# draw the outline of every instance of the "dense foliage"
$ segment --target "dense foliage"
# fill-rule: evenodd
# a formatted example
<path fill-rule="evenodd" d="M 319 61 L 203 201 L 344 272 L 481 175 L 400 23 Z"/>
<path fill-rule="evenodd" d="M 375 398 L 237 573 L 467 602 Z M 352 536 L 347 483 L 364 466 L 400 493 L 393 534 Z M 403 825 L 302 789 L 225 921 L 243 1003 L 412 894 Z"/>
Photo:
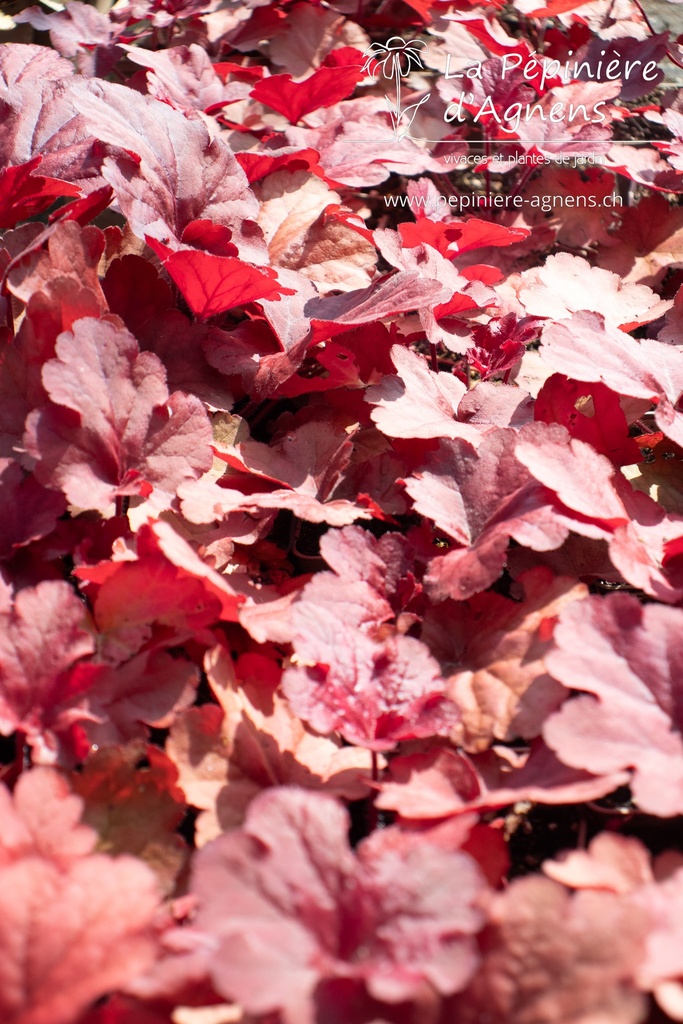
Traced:
<path fill-rule="evenodd" d="M 516 0 L 507 6 L 444 1 L 119 0 L 109 12 L 72 0 L 15 14 L 29 41 L 0 45 L 0 755 L 0 1018 L 6 1024 L 614 1024 L 683 1020 L 683 294 L 683 101 L 673 86 L 680 44 L 652 28 L 631 0 Z"/>

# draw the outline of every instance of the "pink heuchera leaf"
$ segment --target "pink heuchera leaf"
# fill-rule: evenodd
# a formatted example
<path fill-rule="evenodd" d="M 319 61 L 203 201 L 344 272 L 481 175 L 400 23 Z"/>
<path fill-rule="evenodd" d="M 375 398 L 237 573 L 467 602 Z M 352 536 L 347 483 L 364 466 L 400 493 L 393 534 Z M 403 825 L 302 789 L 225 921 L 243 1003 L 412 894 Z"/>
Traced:
<path fill-rule="evenodd" d="M 555 320 L 565 320 L 582 309 L 604 316 L 606 323 L 630 329 L 640 323 L 647 323 L 665 310 L 656 311 L 658 297 L 647 285 L 625 284 L 618 275 L 590 265 L 585 259 L 565 253 L 548 256 L 542 267 L 525 271 L 521 276 L 518 298 L 526 312 L 534 316 L 549 317 Z"/>
<path fill-rule="evenodd" d="M 106 302 L 98 280 L 97 268 L 105 246 L 105 235 L 95 226 L 81 227 L 78 223 L 66 222 L 57 224 L 46 231 L 47 246 L 35 249 L 13 262 L 8 271 L 8 287 L 13 294 L 27 304 L 35 303 L 39 292 L 52 301 L 49 306 L 56 305 L 55 299 L 61 295 L 63 305 L 75 310 L 85 301 L 91 299 L 100 315 L 107 311 Z M 83 296 L 78 296 L 81 289 L 88 292 Z M 63 328 L 72 327 L 70 321 Z M 73 321 L 79 317 L 74 314 Z"/>
<path fill-rule="evenodd" d="M 557 323 L 546 326 L 543 331 L 541 354 L 544 360 L 556 370 L 576 380 L 601 381 L 609 388 L 619 394 L 656 402 L 655 421 L 660 430 L 677 443 L 683 442 L 683 417 L 676 407 L 683 389 L 683 351 L 678 347 L 647 338 L 637 341 L 617 330 L 596 314 L 582 312 L 574 315 L 568 323 Z M 600 359 L 595 358 L 595 351 L 600 351 Z"/>
<path fill-rule="evenodd" d="M 34 769 L 18 785 L 13 811 L 7 807 L 15 841 L 9 848 L 0 846 L 0 943 L 4 952 L 0 966 L 0 1012 L 6 1024 L 74 1024 L 93 1001 L 147 970 L 154 958 L 156 946 L 152 924 L 160 900 L 153 875 L 146 866 L 133 857 L 114 858 L 89 852 L 96 837 L 87 827 L 76 825 L 74 812 L 83 804 L 78 798 L 69 796 L 60 777 Z M 35 829 L 42 818 L 51 840 Z M 15 834 L 23 828 L 27 839 L 17 844 Z M 11 800 L 2 786 L 0 802 L 7 805 Z"/>
<path fill-rule="evenodd" d="M 376 258 L 375 248 L 363 226 L 359 231 L 347 222 L 340 207 L 341 197 L 315 174 L 305 170 L 284 169 L 270 174 L 253 188 L 260 205 L 258 222 L 264 233 L 272 265 L 298 271 L 315 283 L 322 295 L 336 288 L 347 291 L 365 288 L 372 280 Z"/>
<path fill-rule="evenodd" d="M 546 741 L 564 762 L 598 774 L 631 768 L 633 797 L 645 812 L 665 816 L 683 813 L 683 718 L 678 667 L 683 660 L 682 610 L 658 605 L 641 605 L 635 597 L 619 593 L 604 598 L 596 596 L 563 610 L 554 634 L 554 649 L 545 659 L 550 673 L 567 687 L 591 693 L 569 701 L 547 721 L 543 731 Z"/>
<path fill-rule="evenodd" d="M 438 172 L 437 168 L 444 166 L 425 148 L 408 138 L 395 139 L 388 124 L 386 100 L 378 96 L 364 96 L 357 99 L 344 101 L 316 114 L 316 127 L 290 126 L 284 133 L 287 143 L 301 149 L 312 148 L 319 152 L 321 165 L 330 180 L 352 188 L 364 188 L 384 182 L 393 171 L 410 176 L 427 171 Z"/>
<path fill-rule="evenodd" d="M 201 846 L 227 829 L 241 824 L 251 800 L 265 788 L 278 785 L 294 785 L 305 789 L 322 790 L 349 800 L 361 799 L 367 795 L 372 757 L 367 750 L 343 745 L 341 740 L 317 736 L 292 712 L 283 697 L 276 690 L 281 675 L 276 663 L 258 654 L 242 654 L 235 666 L 225 648 L 216 647 L 205 657 L 205 666 L 211 687 L 221 705 L 207 704 L 189 709 L 174 724 L 166 748 L 179 772 L 179 783 L 191 804 L 203 810 L 196 823 L 196 844 Z"/>
<path fill-rule="evenodd" d="M 432 594 L 438 601 L 448 596 L 465 599 L 486 588 L 499 576 L 504 566 L 509 538 L 538 550 L 551 550 L 559 546 L 569 530 L 552 512 L 552 494 L 532 481 L 531 475 L 514 454 L 520 436 L 542 441 L 539 425 L 533 424 L 518 433 L 512 428 L 503 428 L 488 432 L 477 449 L 465 440 L 441 440 L 435 453 L 429 453 L 420 466 L 404 484 L 413 501 L 415 510 L 433 520 L 437 527 L 462 547 L 433 560 L 426 580 Z M 554 437 L 559 428 L 548 428 L 548 437 Z M 562 430 L 557 436 L 565 438 Z"/>
<path fill-rule="evenodd" d="M 75 322 L 73 331 L 61 334 L 56 345 L 56 358 L 44 363 L 43 383 L 53 403 L 34 412 L 27 418 L 25 442 L 28 451 L 37 461 L 35 474 L 40 483 L 63 490 L 70 502 L 82 508 L 105 510 L 117 496 L 149 493 L 154 487 L 170 498 L 183 480 L 201 475 L 211 465 L 211 427 L 204 406 L 196 397 L 177 392 L 169 397 L 163 365 L 153 353 L 139 353 L 137 342 L 125 328 L 109 321 L 86 318 Z"/>
<path fill-rule="evenodd" d="M 679 853 L 666 853 L 651 864 L 648 849 L 637 839 L 605 831 L 594 838 L 586 851 L 571 851 L 542 864 L 545 874 L 571 888 L 581 890 L 604 890 L 622 894 L 624 903 L 640 909 L 647 914 L 649 925 L 645 947 L 637 975 L 639 986 L 646 991 L 652 991 L 661 1008 L 672 1020 L 680 1020 L 683 1014 L 683 956 L 681 952 L 681 909 L 683 905 L 683 870 Z"/>
<path fill-rule="evenodd" d="M 200 850 L 195 859 L 191 888 L 200 903 L 192 926 L 209 937 L 215 951 L 209 954 L 210 973 L 217 990 L 255 1015 L 280 1010 L 288 1024 L 311 1024 L 317 1017 L 313 1000 L 325 1002 L 324 983 L 343 977 L 384 1002 L 395 1003 L 425 997 L 424 985 L 445 995 L 464 987 L 477 961 L 472 937 L 483 923 L 476 905 L 484 887 L 474 860 L 464 853 L 441 849 L 429 843 L 400 845 L 391 834 L 376 835 L 361 844 L 355 857 L 346 839 L 349 823 L 346 811 L 329 797 L 293 789 L 274 789 L 257 797 L 252 803 L 243 829 L 224 835 Z"/>
<path fill-rule="evenodd" d="M 638 839 L 609 832 L 601 832 L 593 839 L 586 850 L 567 851 L 559 855 L 557 859 L 544 861 L 542 866 L 545 874 L 569 888 L 576 889 L 597 889 L 620 893 L 629 893 L 652 881 L 653 877 L 647 849 Z"/>
<path fill-rule="evenodd" d="M 85 715 L 81 708 L 83 690 L 89 687 L 88 677 L 79 675 L 78 663 L 94 651 L 94 637 L 85 629 L 86 611 L 82 602 L 66 582 L 49 580 L 40 582 L 35 588 L 24 588 L 17 593 L 13 607 L 0 613 L 0 731 L 6 736 L 21 728 L 40 760 L 55 760 L 57 744 L 56 736 L 65 733 L 73 721 Z"/>
<path fill-rule="evenodd" d="M 395 614 L 387 599 L 368 582 L 331 573 L 319 573 L 307 584 L 291 609 L 293 664 L 283 675 L 282 688 L 294 711 L 320 733 L 340 732 L 349 742 L 378 751 L 391 749 L 398 740 L 448 732 L 457 720 L 456 708 L 447 701 L 439 668 L 427 647 L 414 637 L 404 635 L 400 621 L 394 626 L 388 624 Z M 321 543 L 321 552 L 325 558 L 328 534 Z"/>
<path fill-rule="evenodd" d="M 217 105 L 221 106 L 235 98 L 235 86 L 225 85 L 207 52 L 199 45 L 193 43 L 152 51 L 136 46 L 123 46 L 130 60 L 137 64 L 150 69 L 147 75 L 147 85 L 150 95 L 184 112 L 197 110 L 204 111 Z"/>
<path fill-rule="evenodd" d="M 88 719 L 81 724 L 81 730 L 91 748 L 97 748 L 107 744 L 123 743 L 133 738 L 147 738 L 149 734 L 146 727 L 167 728 L 181 711 L 193 702 L 199 678 L 199 669 L 186 658 L 175 658 L 164 651 L 143 651 L 119 665 L 98 665 L 87 699 Z M 109 636 L 108 645 L 110 654 L 115 646 Z"/>
<path fill-rule="evenodd" d="M 330 296 L 312 299 L 305 304 L 304 314 L 313 320 L 345 325 L 351 325 L 378 321 L 396 314 L 413 310 L 431 301 L 437 301 L 443 292 L 443 287 L 438 281 L 427 281 L 414 271 L 400 271 L 392 276 L 383 279 L 364 289 L 351 291 L 339 296 Z"/>
<path fill-rule="evenodd" d="M 560 610 L 568 603 L 587 597 L 586 586 L 566 577 L 554 577 L 550 571 L 541 566 L 520 576 L 518 581 L 524 589 L 524 599 L 512 601 L 498 594 L 482 593 L 474 596 L 464 605 L 449 603 L 427 610 L 421 637 L 441 663 L 451 698 L 460 710 L 461 718 L 451 738 L 468 751 L 485 750 L 494 740 L 512 740 L 518 737 L 532 738 L 539 734 L 546 716 L 558 707 L 563 695 L 562 689 L 548 677 L 543 656 L 550 650 L 553 627 Z"/>
<path fill-rule="evenodd" d="M 335 496 L 352 454 L 352 435 L 339 424 L 322 417 L 292 424 L 287 431 L 274 438 L 270 445 L 249 439 L 237 445 L 216 450 L 219 457 L 238 473 L 227 473 L 218 484 L 212 475 L 179 490 L 184 516 L 192 522 L 210 522 L 238 509 L 251 512 L 261 509 L 289 509 L 300 518 L 315 523 L 325 522 L 335 526 L 344 526 L 360 518 L 371 518 L 372 514 L 362 504 Z"/>
<path fill-rule="evenodd" d="M 627 781 L 629 773 L 621 772 L 606 776 L 598 776 L 564 765 L 541 740 L 533 742 L 530 753 L 512 763 L 501 754 L 501 747 L 496 756 L 491 752 L 471 757 L 452 748 L 439 745 L 424 753 L 411 754 L 392 758 L 388 772 L 378 787 L 377 807 L 397 812 L 402 819 L 422 821 L 496 809 L 524 801 L 550 805 L 575 803 L 599 799 Z"/>
<path fill-rule="evenodd" d="M 84 82 L 72 90 L 73 101 L 82 114 L 92 135 L 110 147 L 111 155 L 104 158 L 102 174 L 114 190 L 123 213 L 129 220 L 131 229 L 140 237 L 149 236 L 175 249 L 180 247 L 183 230 L 193 221 L 207 219 L 231 229 L 241 257 L 256 263 L 265 263 L 265 248 L 255 223 L 259 207 L 231 150 L 219 139 L 212 140 L 201 121 L 188 119 L 168 105 L 123 86 L 99 80 Z"/>
<path fill-rule="evenodd" d="M 590 444 L 567 436 L 563 428 L 553 424 L 546 431 L 536 433 L 536 427 L 522 429 L 515 450 L 515 456 L 541 484 L 554 492 L 562 505 L 581 516 L 594 519 L 608 525 L 629 518 L 618 490 L 622 479 L 608 458 L 596 452 Z M 582 533 L 581 525 L 577 522 L 574 528 Z"/>
<path fill-rule="evenodd" d="M 408 438 L 463 438 L 476 444 L 482 435 L 478 427 L 457 421 L 457 406 L 466 393 L 465 385 L 453 375 L 444 372 L 436 373 L 429 368 L 424 357 L 400 345 L 394 345 L 391 350 L 391 357 L 398 375 L 385 375 L 380 384 L 366 389 L 365 400 L 373 406 L 372 419 L 380 430 L 389 437 Z"/>
<path fill-rule="evenodd" d="M 468 989 L 453 1001 L 450 1018 L 466 1024 L 479 1024 L 483 1019 L 492 1024 L 526 1024 L 533 1020 L 549 1024 L 637 1024 L 643 1019 L 644 1003 L 634 981 L 642 957 L 648 922 L 647 914 L 612 892 L 571 892 L 547 878 L 532 876 L 515 879 L 504 893 L 495 896 L 489 909 L 489 923 L 480 938 L 484 963 Z"/>
<path fill-rule="evenodd" d="M 72 793 L 64 777 L 50 768 L 37 767 L 19 776 L 12 796 L 4 785 L 0 786 L 0 805 L 2 809 L 3 830 L 0 839 L 0 869 L 25 857 L 39 857 L 52 862 L 62 869 L 94 851 L 96 836 L 90 828 L 80 823 L 83 809 L 82 801 Z"/>
<path fill-rule="evenodd" d="M 46 47 L 33 45 L 3 44 L 0 48 L 0 102 L 3 113 L 3 135 L 0 147 L 0 166 L 25 164 L 37 155 L 42 155 L 41 174 L 82 184 L 97 187 L 103 183 L 99 173 L 100 160 L 93 155 L 91 138 L 84 120 L 75 109 L 71 97 L 73 65 Z"/>
<path fill-rule="evenodd" d="M 639 982 L 644 989 L 652 991 L 659 1005 L 667 1015 L 677 1021 L 683 1020 L 683 958 L 682 951 L 683 871 L 679 857 L 670 855 L 670 863 L 666 865 L 667 853 L 654 866 L 659 876 L 658 881 L 651 881 L 634 892 L 630 901 L 648 913 L 652 923 L 647 937 L 645 953 L 638 974 Z"/>
<path fill-rule="evenodd" d="M 19 12 L 18 23 L 30 23 L 36 30 L 49 32 L 51 44 L 63 57 L 76 58 L 78 72 L 88 77 L 95 76 L 106 77 L 121 56 L 123 51 L 115 42 L 120 31 L 105 14 L 87 4 L 71 0 L 64 9 L 47 14 L 38 6 Z"/>

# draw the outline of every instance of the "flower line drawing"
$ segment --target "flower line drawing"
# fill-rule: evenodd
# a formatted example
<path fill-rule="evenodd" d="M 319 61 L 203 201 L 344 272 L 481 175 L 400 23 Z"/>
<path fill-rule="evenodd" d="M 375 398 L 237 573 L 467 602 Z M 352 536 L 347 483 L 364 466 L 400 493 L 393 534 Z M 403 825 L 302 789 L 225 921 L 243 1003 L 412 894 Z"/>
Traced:
<path fill-rule="evenodd" d="M 362 70 L 375 77 L 379 70 L 386 80 L 393 80 L 395 84 L 396 96 L 395 104 L 385 92 L 393 127 L 395 140 L 400 141 L 409 135 L 410 128 L 421 105 L 429 99 L 431 93 L 427 93 L 417 102 L 401 110 L 401 80 L 409 75 L 414 70 L 427 70 L 422 57 L 427 53 L 428 47 L 424 40 L 416 39 L 408 41 L 398 36 L 393 36 L 384 43 L 373 42 L 363 54 L 366 60 Z"/>

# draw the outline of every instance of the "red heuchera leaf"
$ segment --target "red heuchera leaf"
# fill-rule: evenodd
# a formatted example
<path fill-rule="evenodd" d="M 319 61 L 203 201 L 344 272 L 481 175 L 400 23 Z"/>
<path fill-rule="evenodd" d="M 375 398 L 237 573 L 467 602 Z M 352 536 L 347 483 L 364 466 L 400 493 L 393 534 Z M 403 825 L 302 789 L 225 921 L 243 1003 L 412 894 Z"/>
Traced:
<path fill-rule="evenodd" d="M 255 183 L 270 174 L 286 168 L 293 171 L 305 170 L 322 176 L 324 173 L 318 164 L 319 155 L 315 149 L 300 149 L 296 147 L 285 147 L 283 152 L 281 148 L 274 156 L 266 152 L 261 153 L 245 151 L 235 154 L 237 161 L 244 171 L 250 184 Z"/>
<path fill-rule="evenodd" d="M 466 1024 L 487 1020 L 491 1024 L 521 1024 L 542 1020 L 546 1024 L 614 1022 L 636 1024 L 643 1019 L 644 1001 L 636 990 L 635 975 L 643 955 L 643 946 L 648 923 L 646 913 L 610 892 L 581 892 L 573 894 L 548 878 L 533 876 L 514 880 L 505 892 L 494 897 L 489 912 L 489 923 L 480 938 L 484 963 L 468 989 L 452 1002 L 451 1018 Z"/>
<path fill-rule="evenodd" d="M 33 769 L 18 784 L 14 810 L 9 819 L 13 829 L 6 847 L 3 834 L 0 873 L 0 943 L 4 952 L 0 966 L 0 1012 L 6 1024 L 73 1024 L 96 999 L 126 983 L 151 965 L 157 945 L 151 928 L 159 899 L 153 876 L 147 867 L 132 857 L 114 858 L 89 854 L 95 835 L 74 822 L 74 811 L 82 802 L 66 794 L 63 781 L 45 770 Z M 54 845 L 42 837 L 36 827 L 39 820 L 54 837 Z M 7 805 L 10 799 L 2 786 L 0 801 Z M 24 829 L 25 839 L 17 842 L 17 833 Z M 57 826 L 62 830 L 63 839 L 57 838 Z"/>
<path fill-rule="evenodd" d="M 352 801 L 367 796 L 372 757 L 367 750 L 346 746 L 338 739 L 319 737 L 293 714 L 287 703 L 276 691 L 281 676 L 277 664 L 258 654 L 242 654 L 235 665 L 224 648 L 216 647 L 205 657 L 205 666 L 211 687 L 221 706 L 209 704 L 187 710 L 174 724 L 166 748 L 179 772 L 179 783 L 191 804 L 203 810 L 196 823 L 196 844 L 201 846 L 229 828 L 241 824 L 251 800 L 265 788 L 283 784 L 324 791 Z"/>
<path fill-rule="evenodd" d="M 348 817 L 346 811 L 329 797 L 290 789 L 273 789 L 252 802 L 243 830 L 226 834 L 202 849 L 196 856 L 191 887 L 200 903 L 192 925 L 211 939 L 215 949 L 208 963 L 217 990 L 255 1015 L 280 1010 L 288 1024 L 311 1024 L 317 1018 L 314 1001 L 325 1003 L 324 982 L 346 978 L 382 1001 L 394 1003 L 428 997 L 424 987 L 447 995 L 464 987 L 477 961 L 472 938 L 483 922 L 475 906 L 483 888 L 479 871 L 470 856 L 426 843 L 401 847 L 392 834 L 377 834 L 361 844 L 355 857 L 347 844 Z"/>
<path fill-rule="evenodd" d="M 172 1019 L 168 1012 L 154 1009 L 137 1000 L 131 999 L 116 995 L 107 1000 L 106 1004 L 97 1006 L 78 1022 L 81 1024 L 177 1024 L 178 1018 L 174 1013 L 176 1020 Z M 184 1024 L 195 1024 L 191 1017 L 186 1016 Z M 201 1017 L 196 1016 L 196 1024 L 201 1024 Z"/>
<path fill-rule="evenodd" d="M 407 222 L 397 225 L 404 245 L 409 249 L 422 244 L 429 244 L 443 255 L 450 259 L 476 249 L 492 246 L 508 246 L 527 237 L 528 231 L 523 228 L 513 228 L 472 217 L 464 220 L 435 221 L 419 214 L 416 223 Z"/>
<path fill-rule="evenodd" d="M 139 339 L 144 338 L 143 327 L 153 318 L 155 338 L 160 333 L 164 315 L 172 304 L 172 293 L 169 284 L 159 276 L 157 269 L 147 260 L 138 255 L 128 254 L 111 262 L 102 283 L 102 288 L 111 312 L 121 317 L 129 331 Z"/>
<path fill-rule="evenodd" d="M 89 684 L 88 677 L 79 674 L 78 663 L 94 651 L 94 638 L 84 627 L 86 618 L 85 607 L 69 585 L 61 581 L 42 581 L 34 588 L 26 588 L 18 591 L 12 608 L 1 612 L 2 626 L 0 633 L 0 731 L 7 736 L 20 728 L 40 760 L 54 760 L 56 753 L 56 736 L 66 732 L 73 721 L 82 717 L 82 694 Z"/>
<path fill-rule="evenodd" d="M 513 312 L 502 318 L 493 318 L 485 325 L 473 325 L 472 332 L 473 345 L 467 349 L 466 356 L 468 363 L 479 373 L 482 380 L 487 380 L 494 376 L 511 370 L 519 361 L 526 350 L 526 345 L 536 337 L 541 321 L 531 317 L 518 319 Z"/>
<path fill-rule="evenodd" d="M 106 185 L 93 191 L 88 195 L 64 205 L 50 215 L 49 220 L 50 224 L 60 220 L 73 220 L 84 226 L 93 220 L 109 206 L 113 197 L 113 191 L 110 186 Z M 71 0 L 72 3 L 78 0 Z"/>
<path fill-rule="evenodd" d="M 190 222 L 183 230 L 181 240 L 184 244 L 190 245 L 205 252 L 227 257 L 233 257 L 238 255 L 237 247 L 231 242 L 232 234 L 231 230 L 223 225 L 215 224 L 210 219 L 199 219 Z"/>
<path fill-rule="evenodd" d="M 572 380 L 560 374 L 553 374 L 545 383 L 538 394 L 534 409 L 534 418 L 547 423 L 558 423 L 566 427 L 571 436 L 591 444 L 595 450 L 607 456 L 618 466 L 627 465 L 640 461 L 640 452 L 634 439 L 629 437 L 627 421 L 616 394 L 600 382 L 595 382 L 590 386 Z"/>
<path fill-rule="evenodd" d="M 0 229 L 12 227 L 20 221 L 25 220 L 42 212 L 54 203 L 57 197 L 79 195 L 81 189 L 66 182 L 33 174 L 43 158 L 37 156 L 33 160 L 18 166 L 5 168 L 0 174 Z"/>
<path fill-rule="evenodd" d="M 160 553 L 139 551 L 138 560 L 102 563 L 92 568 L 82 567 L 75 572 L 83 580 L 97 581 L 101 569 L 103 578 L 94 593 L 89 590 L 95 621 L 101 634 L 100 651 L 108 664 L 122 663 L 142 649 L 164 645 L 177 645 L 200 633 L 220 617 L 220 601 L 212 594 L 207 592 L 199 579 L 178 572 L 178 568 Z"/>
<path fill-rule="evenodd" d="M 278 282 L 275 270 L 268 267 L 257 268 L 232 257 L 217 255 L 199 250 L 184 249 L 174 252 L 147 236 L 147 241 L 153 249 L 163 256 L 164 267 L 178 286 L 193 313 L 201 319 L 205 319 L 238 306 L 262 299 L 277 300 L 283 294 L 293 294 L 292 290 L 283 286 Z"/>
<path fill-rule="evenodd" d="M 0 538 L 0 558 L 7 558 L 15 548 L 25 546 L 54 530 L 58 517 L 65 511 L 65 503 L 63 497 L 55 492 L 46 490 L 33 477 L 22 470 L 19 464 L 11 459 L 0 459 L 0 522 L 2 522 L 2 534 Z"/>
<path fill-rule="evenodd" d="M 236 621 L 238 605 L 245 599 L 231 587 L 227 577 L 218 573 L 200 557 L 190 544 L 166 522 L 158 521 L 141 526 L 136 535 L 137 560 L 104 561 L 94 566 L 82 566 L 74 570 L 74 575 L 99 587 L 93 599 L 99 629 L 114 635 L 126 652 L 124 657 L 149 643 L 151 624 L 156 622 L 172 627 L 172 635 L 164 634 L 171 645 L 218 620 Z"/>
<path fill-rule="evenodd" d="M 43 383 L 53 403 L 27 417 L 25 444 L 30 454 L 38 460 L 34 471 L 39 482 L 63 490 L 70 502 L 82 508 L 105 510 L 115 498 L 124 495 L 149 494 L 154 487 L 170 498 L 183 480 L 205 473 L 211 463 L 211 427 L 203 405 L 196 397 L 177 392 L 169 397 L 163 365 L 153 353 L 139 353 L 137 342 L 124 327 L 108 321 L 88 318 L 77 321 L 72 331 L 60 335 L 56 345 L 56 358 L 48 361 L 43 367 Z"/>
<path fill-rule="evenodd" d="M 303 116 L 322 107 L 328 107 L 344 99 L 352 93 L 361 75 L 359 67 L 349 66 L 345 67 L 321 67 L 306 79 L 293 83 L 291 74 L 274 75 L 260 80 L 250 93 L 251 97 L 284 115 L 292 124 L 296 124 Z"/>
<path fill-rule="evenodd" d="M 645 812 L 665 816 L 683 813 L 683 712 L 678 667 L 683 657 L 682 638 L 683 611 L 658 605 L 642 605 L 629 594 L 614 594 L 605 598 L 596 596 L 563 610 L 554 634 L 554 649 L 546 658 L 549 672 L 567 687 L 591 693 L 567 702 L 545 725 L 544 738 L 564 762 L 599 774 L 630 768 L 634 772 L 631 784 L 635 800 Z"/>
<path fill-rule="evenodd" d="M 456 722 L 456 708 L 445 700 L 443 683 L 438 666 L 423 643 L 400 632 L 401 623 L 394 627 L 385 625 L 394 615 L 391 605 L 370 583 L 334 573 L 319 573 L 307 584 L 291 610 L 293 665 L 283 675 L 283 690 L 294 711 L 320 733 L 339 731 L 349 742 L 378 751 L 391 749 L 398 740 L 448 732 Z M 321 553 L 327 558 L 327 536 L 321 542 Z M 334 548 L 329 552 L 334 565 Z"/>
<path fill-rule="evenodd" d="M 91 827 L 99 838 L 97 847 L 111 855 L 132 854 L 144 861 L 155 873 L 161 888 L 170 895 L 173 891 L 175 880 L 185 861 L 187 850 L 185 842 L 176 830 L 184 815 L 185 805 L 182 793 L 177 785 L 177 773 L 171 761 L 156 747 L 137 742 L 124 747 L 109 747 L 93 752 L 80 771 L 71 774 L 71 786 L 81 801 L 74 798 L 83 815 L 83 822 Z"/>
<path fill-rule="evenodd" d="M 590 0 L 551 0 L 545 5 L 540 5 L 534 0 L 522 0 L 525 15 L 536 17 L 556 17 L 561 14 L 576 10 L 583 6 Z"/>

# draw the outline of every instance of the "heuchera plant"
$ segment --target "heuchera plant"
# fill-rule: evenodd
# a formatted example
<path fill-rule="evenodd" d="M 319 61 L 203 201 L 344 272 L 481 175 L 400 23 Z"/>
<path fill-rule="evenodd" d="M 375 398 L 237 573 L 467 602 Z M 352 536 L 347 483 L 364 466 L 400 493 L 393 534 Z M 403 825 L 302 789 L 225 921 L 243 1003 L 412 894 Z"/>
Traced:
<path fill-rule="evenodd" d="M 3 1024 L 651 1024 L 683 1020 L 683 105 L 675 84 L 683 40 L 655 30 L 633 0 L 521 0 L 477 4 L 469 0 L 118 0 L 109 10 L 74 0 L 21 10 L 0 53 L 0 1016 Z"/>

